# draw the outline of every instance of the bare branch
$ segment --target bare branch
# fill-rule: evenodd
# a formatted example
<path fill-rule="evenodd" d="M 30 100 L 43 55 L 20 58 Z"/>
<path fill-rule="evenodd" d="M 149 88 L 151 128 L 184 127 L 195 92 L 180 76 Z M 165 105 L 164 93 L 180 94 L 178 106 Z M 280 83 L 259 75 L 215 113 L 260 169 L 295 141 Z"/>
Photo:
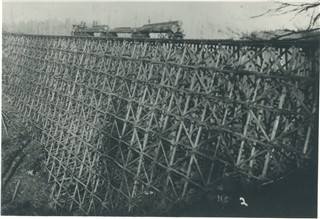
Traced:
<path fill-rule="evenodd" d="M 305 33 L 309 33 L 319 31 L 320 29 L 320 28 L 314 28 L 316 29 L 311 29 L 300 31 L 293 31 L 289 33 L 277 36 L 278 37 L 271 38 L 274 39 L 278 39 L 288 36 L 301 33 L 301 34 Z M 302 37 L 300 38 L 308 38 L 304 36 Z"/>
<path fill-rule="evenodd" d="M 251 16 L 251 18 L 256 18 L 264 16 L 268 14 L 278 15 L 282 15 L 290 13 L 294 13 L 296 14 L 292 17 L 294 18 L 299 15 L 303 13 L 305 13 L 313 9 L 312 15 L 308 26 L 307 29 L 310 29 L 316 25 L 316 23 L 320 18 L 320 4 L 319 0 L 314 2 L 308 3 L 299 3 L 279 2 L 274 2 L 278 4 L 278 7 L 271 9 L 270 9 L 263 13 L 255 16 Z M 314 13 L 316 12 L 317 14 Z"/>
<path fill-rule="evenodd" d="M 314 26 L 317 21 L 318 20 L 320 19 L 320 13 L 314 18 L 313 23 Z"/>

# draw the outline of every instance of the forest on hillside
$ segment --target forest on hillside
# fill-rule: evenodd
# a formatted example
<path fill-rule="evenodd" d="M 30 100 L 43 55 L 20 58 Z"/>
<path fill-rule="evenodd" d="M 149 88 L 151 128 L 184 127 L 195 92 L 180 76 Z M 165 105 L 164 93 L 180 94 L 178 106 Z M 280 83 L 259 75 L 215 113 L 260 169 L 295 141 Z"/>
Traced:
<path fill-rule="evenodd" d="M 2 24 L 3 32 L 19 33 L 28 34 L 49 35 L 70 35 L 71 30 L 72 26 L 75 22 L 67 18 L 63 21 L 56 19 L 48 19 L 44 21 L 31 20 L 19 22 L 4 23 Z"/>

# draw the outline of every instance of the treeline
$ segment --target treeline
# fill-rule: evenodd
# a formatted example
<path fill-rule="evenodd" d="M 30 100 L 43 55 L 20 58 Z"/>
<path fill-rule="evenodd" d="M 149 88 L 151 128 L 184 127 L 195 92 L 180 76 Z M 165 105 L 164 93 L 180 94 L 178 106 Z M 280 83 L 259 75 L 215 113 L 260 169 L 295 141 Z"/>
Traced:
<path fill-rule="evenodd" d="M 4 32 L 18 33 L 31 34 L 52 35 L 70 35 L 73 23 L 74 25 L 77 22 L 69 19 L 65 19 L 64 21 L 59 20 L 55 18 L 56 19 L 49 19 L 44 21 L 32 20 L 26 21 L 22 21 L 18 23 L 12 22 L 3 22 L 2 28 L 3 27 Z"/>

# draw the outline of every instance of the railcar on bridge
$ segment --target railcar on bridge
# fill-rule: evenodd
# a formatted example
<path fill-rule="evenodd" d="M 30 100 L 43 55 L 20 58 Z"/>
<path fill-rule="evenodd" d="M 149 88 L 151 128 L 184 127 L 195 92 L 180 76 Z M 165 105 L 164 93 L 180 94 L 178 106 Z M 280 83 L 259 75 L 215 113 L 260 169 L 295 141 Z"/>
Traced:
<path fill-rule="evenodd" d="M 88 27 L 85 22 L 81 22 L 80 25 L 73 25 L 73 27 L 71 33 L 72 36 L 88 36 L 86 37 L 94 36 L 99 37 L 106 36 L 109 30 L 110 29 L 108 25 L 99 25 L 95 22 L 94 22 L 92 27 Z"/>
<path fill-rule="evenodd" d="M 179 39 L 183 39 L 184 35 L 181 21 L 168 21 L 170 22 L 155 23 L 151 24 L 147 24 L 137 28 L 125 27 L 121 27 L 111 28 L 107 25 L 97 25 L 97 22 L 94 22 L 92 27 L 88 27 L 83 21 L 80 25 L 74 25 L 71 34 L 73 36 L 86 36 L 109 37 L 118 37 L 123 34 L 127 34 L 134 38 L 151 38 L 150 34 L 157 34 L 158 38 Z"/>

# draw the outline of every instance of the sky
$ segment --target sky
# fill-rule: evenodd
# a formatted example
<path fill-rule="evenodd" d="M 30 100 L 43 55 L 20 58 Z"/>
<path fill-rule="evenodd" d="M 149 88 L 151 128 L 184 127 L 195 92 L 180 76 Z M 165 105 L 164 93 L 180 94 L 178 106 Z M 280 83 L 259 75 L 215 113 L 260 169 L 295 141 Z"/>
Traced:
<path fill-rule="evenodd" d="M 122 26 L 137 27 L 148 23 L 148 19 L 152 23 L 179 20 L 183 21 L 183 28 L 187 38 L 225 38 L 233 33 L 249 33 L 253 31 L 285 29 L 294 29 L 307 27 L 310 17 L 306 16 L 298 16 L 294 18 L 294 14 L 277 15 L 273 14 L 269 14 L 256 18 L 251 17 L 262 14 L 271 9 L 275 8 L 279 5 L 271 1 L 255 2 L 229 2 L 225 1 L 219 2 L 212 1 L 200 2 L 188 2 L 184 1 L 174 2 L 169 1 L 155 2 L 91 2 L 87 1 L 77 2 L 59 2 L 4 2 L 2 6 L 3 10 L 2 18 L 4 23 L 16 22 L 32 20 L 39 20 L 56 19 L 64 21 L 67 17 L 78 24 L 81 21 L 86 21 L 90 26 L 95 19 L 101 24 L 107 24 L 111 27 L 118 27 Z"/>

